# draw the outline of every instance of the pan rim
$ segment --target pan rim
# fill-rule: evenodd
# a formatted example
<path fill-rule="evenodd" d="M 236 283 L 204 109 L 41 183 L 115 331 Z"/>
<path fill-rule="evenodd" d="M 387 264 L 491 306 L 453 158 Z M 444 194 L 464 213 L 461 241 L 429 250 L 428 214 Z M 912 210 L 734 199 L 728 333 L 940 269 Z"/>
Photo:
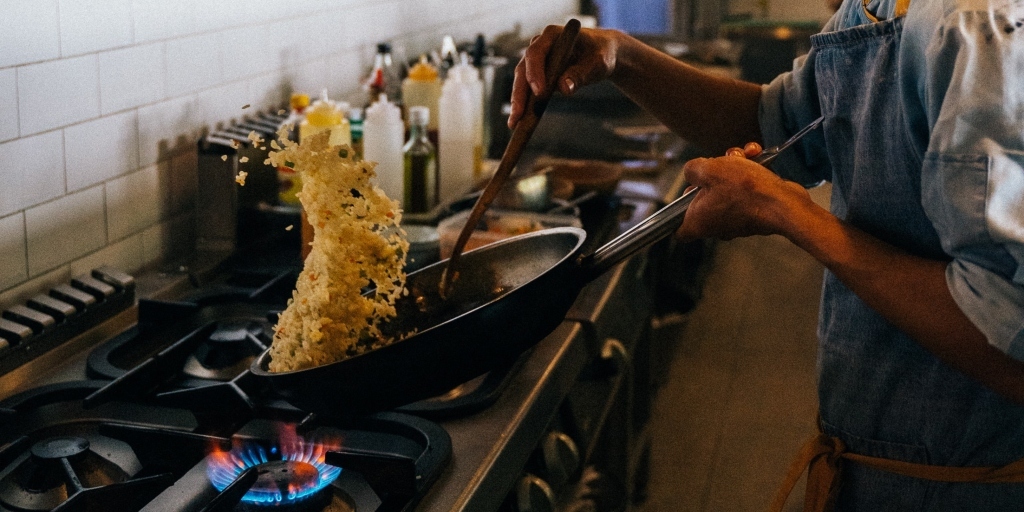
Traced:
<path fill-rule="evenodd" d="M 576 236 L 576 243 L 574 247 L 546 270 L 536 275 L 529 281 L 495 297 L 442 323 L 434 325 L 411 336 L 376 349 L 372 350 L 334 362 L 316 366 L 283 372 L 272 372 L 265 368 L 269 363 L 270 355 L 270 347 L 264 350 L 251 364 L 249 370 L 252 374 L 262 378 L 289 378 L 315 371 L 321 371 L 325 368 L 352 361 L 371 354 L 375 354 L 414 339 L 421 335 L 434 330 L 447 323 L 471 314 L 481 309 L 489 306 L 518 289 L 541 278 L 545 275 L 564 264 L 568 259 L 575 258 L 579 259 L 581 249 L 588 235 L 584 229 L 571 226 L 563 226 L 539 230 L 518 235 L 497 241 L 465 252 L 463 256 L 475 253 L 500 250 L 501 246 L 507 245 L 521 240 L 545 236 L 552 236 L 562 233 L 568 233 Z M 439 265 L 447 265 L 448 259 L 444 259 L 417 270 L 409 275 L 420 273 Z"/>

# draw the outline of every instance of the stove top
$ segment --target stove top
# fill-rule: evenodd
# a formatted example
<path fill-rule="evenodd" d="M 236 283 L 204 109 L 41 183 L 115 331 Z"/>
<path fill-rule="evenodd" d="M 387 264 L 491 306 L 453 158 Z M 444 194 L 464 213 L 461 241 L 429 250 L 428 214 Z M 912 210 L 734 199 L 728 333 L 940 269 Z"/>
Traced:
<path fill-rule="evenodd" d="M 90 408 L 84 399 L 108 384 L 104 381 L 91 380 L 38 387 L 0 401 L 0 511 L 245 511 L 268 510 L 323 511 L 410 511 L 448 463 L 452 444 L 445 430 L 431 421 L 406 414 L 384 413 L 345 420 L 325 421 L 291 409 L 264 412 L 240 421 L 235 417 L 114 399 Z"/>
<path fill-rule="evenodd" d="M 320 418 L 306 413 L 278 398 L 249 374 L 249 364 L 269 346 L 277 313 L 286 305 L 298 270 L 286 269 L 268 272 L 235 271 L 174 301 L 139 300 L 137 322 L 107 339 L 101 340 L 68 365 L 83 368 L 69 373 L 74 377 L 26 389 L 0 400 L 0 512 L 53 511 L 246 511 L 269 510 L 308 511 L 411 511 L 451 458 L 451 441 L 446 431 L 429 419 L 396 412 L 356 417 Z"/>

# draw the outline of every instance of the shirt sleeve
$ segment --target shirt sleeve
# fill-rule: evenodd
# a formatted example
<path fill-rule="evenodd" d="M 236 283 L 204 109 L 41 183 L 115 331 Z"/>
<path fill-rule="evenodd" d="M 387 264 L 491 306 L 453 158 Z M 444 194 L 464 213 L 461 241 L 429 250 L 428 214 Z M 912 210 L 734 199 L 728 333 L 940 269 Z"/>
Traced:
<path fill-rule="evenodd" d="M 812 49 L 810 53 L 795 59 L 793 69 L 781 75 L 768 84 L 762 86 L 762 92 L 759 108 L 759 121 L 762 133 L 764 147 L 771 147 L 782 143 L 799 130 L 819 117 L 820 111 L 814 74 L 814 60 L 817 52 Z M 824 147 L 824 140 L 821 129 L 808 134 L 797 144 L 777 157 L 771 168 L 782 177 L 797 182 L 806 187 L 815 186 L 832 177 Z"/>
<path fill-rule="evenodd" d="M 922 167 L 922 205 L 940 236 L 944 249 L 953 259 L 945 273 L 953 298 L 972 322 L 986 335 L 989 343 L 1019 360 L 1024 360 L 1024 88 L 1020 84 L 1024 63 L 1024 9 L 1013 3 L 981 0 L 952 0 L 937 30 L 932 27 L 925 53 L 923 96 L 931 131 Z"/>

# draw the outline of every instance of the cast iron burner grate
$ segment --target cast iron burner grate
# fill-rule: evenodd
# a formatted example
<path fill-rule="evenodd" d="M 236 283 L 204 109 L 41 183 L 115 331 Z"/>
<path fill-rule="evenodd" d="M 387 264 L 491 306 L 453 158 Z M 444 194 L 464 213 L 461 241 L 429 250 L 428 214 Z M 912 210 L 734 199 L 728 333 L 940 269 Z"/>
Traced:
<path fill-rule="evenodd" d="M 147 502 L 170 486 L 211 447 L 221 440 L 204 436 L 182 438 L 180 431 L 98 422 L 78 422 L 62 425 L 46 427 L 22 436 L 0 448 L 0 511 L 13 512 L 100 510 L 114 512 L 138 511 Z M 167 451 L 168 443 L 174 443 L 173 454 Z"/>

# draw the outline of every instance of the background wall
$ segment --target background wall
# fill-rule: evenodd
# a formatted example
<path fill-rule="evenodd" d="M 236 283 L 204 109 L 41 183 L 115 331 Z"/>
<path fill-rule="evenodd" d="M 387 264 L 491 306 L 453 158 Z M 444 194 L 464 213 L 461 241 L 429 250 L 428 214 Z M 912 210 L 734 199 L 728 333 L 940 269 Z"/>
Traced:
<path fill-rule="evenodd" d="M 566 15 L 577 11 L 578 0 L 519 0 L 514 7 L 499 0 L 0 0 L 0 195 L 0 307 L 105 264 L 131 272 L 192 249 L 196 184 L 196 142 L 203 132 L 259 108 L 278 108 L 293 90 L 318 94 L 325 86 L 334 97 L 359 94 L 359 82 L 369 68 L 377 41 L 393 41 L 397 55 L 413 56 L 440 45 L 441 35 L 452 34 L 458 42 L 482 33 L 490 37 L 519 25 L 527 38 L 549 23 L 563 23 Z"/>
<path fill-rule="evenodd" d="M 766 14 L 766 19 L 776 21 L 807 21 L 811 20 L 818 21 L 822 24 L 831 16 L 832 12 L 829 8 L 827 0 L 788 0 L 784 1 L 778 0 L 773 1 L 767 0 L 727 0 L 729 14 L 749 14 L 756 18 L 762 18 Z"/>

